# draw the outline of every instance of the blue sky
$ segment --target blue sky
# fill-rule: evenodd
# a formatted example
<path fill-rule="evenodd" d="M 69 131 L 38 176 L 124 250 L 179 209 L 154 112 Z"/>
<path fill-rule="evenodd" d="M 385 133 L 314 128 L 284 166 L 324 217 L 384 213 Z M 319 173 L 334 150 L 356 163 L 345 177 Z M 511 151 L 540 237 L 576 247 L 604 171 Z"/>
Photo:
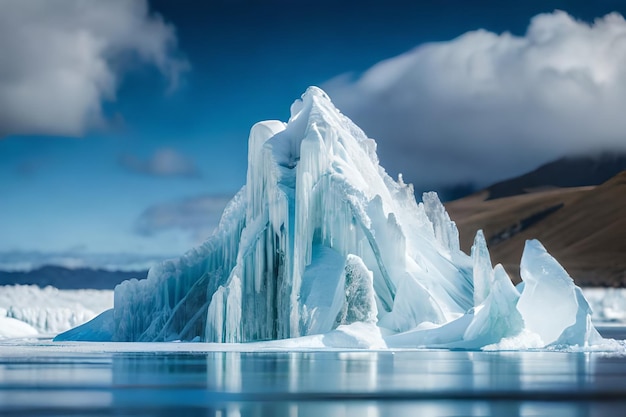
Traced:
<path fill-rule="evenodd" d="M 290 104 L 310 85 L 322 85 L 339 107 L 378 142 L 382 164 L 394 175 L 400 172 L 419 189 L 469 184 L 479 186 L 527 171 L 551 159 L 569 154 L 624 148 L 621 88 L 626 92 L 626 48 L 621 47 L 625 1 L 435 1 L 431 2 L 391 1 L 192 1 L 89 1 L 1 0 L 0 33 L 0 190 L 0 267 L 51 262 L 118 266 L 180 254 L 208 236 L 226 202 L 245 182 L 247 134 L 253 123 L 267 119 L 287 119 Z"/>

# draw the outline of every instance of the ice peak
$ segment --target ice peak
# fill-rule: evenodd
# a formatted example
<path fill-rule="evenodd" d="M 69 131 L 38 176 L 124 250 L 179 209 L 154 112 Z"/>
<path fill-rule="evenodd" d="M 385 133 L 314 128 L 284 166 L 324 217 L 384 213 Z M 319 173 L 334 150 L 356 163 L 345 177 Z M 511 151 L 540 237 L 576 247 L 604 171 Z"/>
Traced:
<path fill-rule="evenodd" d="M 303 94 L 302 96 L 303 100 L 306 97 L 310 96 L 314 96 L 322 98 L 328 101 L 329 102 L 331 101 L 329 96 L 320 87 L 314 86 L 309 86 Z"/>
<path fill-rule="evenodd" d="M 301 116 L 308 118 L 311 113 L 320 113 L 320 109 L 327 109 L 326 117 L 330 116 L 334 113 L 337 117 L 340 114 L 339 110 L 335 107 L 330 98 L 321 88 L 315 86 L 311 86 L 302 94 L 300 99 L 295 100 L 291 107 L 291 116 L 289 121 L 290 123 Z M 318 108 L 317 111 L 313 110 L 314 106 Z"/>

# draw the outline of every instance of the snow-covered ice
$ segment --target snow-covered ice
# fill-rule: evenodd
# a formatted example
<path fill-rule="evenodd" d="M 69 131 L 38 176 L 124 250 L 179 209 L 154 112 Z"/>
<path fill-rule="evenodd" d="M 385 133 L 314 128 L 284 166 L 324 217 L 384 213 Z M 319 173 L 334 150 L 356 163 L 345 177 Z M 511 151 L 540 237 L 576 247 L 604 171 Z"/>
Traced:
<path fill-rule="evenodd" d="M 8 286 L 0 286 L 0 339 L 23 337 L 38 335 L 53 335 L 65 331 L 89 321 L 99 314 L 113 306 L 113 290 L 62 290 L 49 286 L 43 288 L 33 285 L 10 285 Z"/>
<path fill-rule="evenodd" d="M 626 288 L 582 288 L 583 295 L 589 304 L 593 313 L 592 317 L 594 321 L 605 323 L 626 323 Z"/>
<path fill-rule="evenodd" d="M 185 340 L 232 343 L 257 341 L 271 346 L 392 347 L 441 347 L 477 349 L 506 342 L 506 346 L 545 346 L 555 343 L 588 345 L 602 342 L 590 321 L 590 309 L 584 297 L 557 261 L 535 240 L 527 243 L 521 266 L 525 286 L 520 294 L 500 265 L 493 267 L 482 231 L 477 234 L 471 257 L 460 250 L 458 231 L 435 193 L 425 193 L 420 204 L 416 203 L 412 186 L 391 178 L 379 164 L 375 142 L 336 109 L 323 91 L 313 86 L 292 105 L 289 122 L 267 121 L 252 126 L 249 143 L 247 183 L 225 209 L 218 229 L 204 244 L 181 257 L 153 267 L 144 281 L 130 280 L 116 286 L 114 308 L 95 320 L 59 336 L 56 340 L 156 341 Z"/>

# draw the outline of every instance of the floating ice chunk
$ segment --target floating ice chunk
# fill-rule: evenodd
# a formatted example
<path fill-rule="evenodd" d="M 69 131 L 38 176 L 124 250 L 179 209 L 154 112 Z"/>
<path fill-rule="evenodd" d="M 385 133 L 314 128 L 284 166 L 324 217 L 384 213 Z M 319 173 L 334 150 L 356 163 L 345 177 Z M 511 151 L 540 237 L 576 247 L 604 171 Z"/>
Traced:
<path fill-rule="evenodd" d="M 578 305 L 576 288 L 572 279 L 558 262 L 550 255 L 538 240 L 527 240 L 523 253 L 520 268 L 520 273 L 524 286 L 517 307 L 523 318 L 527 329 L 539 335 L 546 346 L 556 341 L 565 329 L 573 325 L 577 319 Z"/>
<path fill-rule="evenodd" d="M 498 343 L 504 338 L 514 337 L 523 331 L 524 325 L 521 315 L 516 308 L 516 304 L 520 296 L 501 265 L 497 265 L 493 273 L 494 277 L 493 285 L 489 294 L 485 301 L 470 312 L 458 318 L 443 325 L 436 325 L 432 323 L 423 323 L 413 330 L 389 336 L 385 340 L 390 347 L 436 347 L 474 349 L 479 349 L 487 345 Z"/>
<path fill-rule="evenodd" d="M 446 322 L 446 316 L 433 296 L 426 287 L 410 274 L 406 274 L 401 280 L 398 285 L 398 291 L 393 306 L 393 310 L 379 319 L 379 325 L 395 332 L 402 332 L 412 330 L 422 323 L 426 322 L 438 324 L 442 324 Z"/>
<path fill-rule="evenodd" d="M 477 348 L 496 343 L 503 339 L 515 336 L 523 330 L 524 322 L 520 313 L 516 307 L 520 295 L 502 266 L 498 264 L 493 271 L 493 285 L 487 297 L 474 316 L 463 337 L 464 341 L 460 346 L 467 348 Z"/>
<path fill-rule="evenodd" d="M 575 323 L 565 329 L 558 339 L 554 344 L 560 346 L 572 346 L 576 345 L 581 347 L 585 347 L 602 343 L 603 339 L 591 322 L 591 317 L 592 311 L 580 288 L 576 287 L 575 290 L 578 309 Z"/>

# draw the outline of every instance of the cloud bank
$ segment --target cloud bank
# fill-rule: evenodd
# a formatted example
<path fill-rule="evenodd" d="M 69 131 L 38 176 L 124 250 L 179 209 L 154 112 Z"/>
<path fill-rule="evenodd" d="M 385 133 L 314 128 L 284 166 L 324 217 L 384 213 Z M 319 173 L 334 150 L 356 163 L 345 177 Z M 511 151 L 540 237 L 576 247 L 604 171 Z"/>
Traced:
<path fill-rule="evenodd" d="M 11 134 L 44 134 L 80 136 L 88 127 L 102 122 L 102 100 L 114 100 L 123 68 L 119 63 L 130 58 L 156 67 L 169 81 L 174 88 L 181 73 L 187 68 L 187 62 L 176 57 L 177 44 L 174 28 L 159 16 L 150 13 L 146 0 L 27 0 L 0 0 L 0 109 L 0 137 Z"/>
<path fill-rule="evenodd" d="M 189 233 L 195 244 L 203 243 L 217 226 L 227 204 L 233 197 L 229 195 L 205 195 L 174 202 L 160 204 L 149 207 L 140 215 L 135 224 L 135 231 L 141 236 L 151 236 L 157 233 L 169 230 L 177 230 Z"/>
<path fill-rule="evenodd" d="M 590 24 L 576 20 L 564 11 L 534 16 L 524 36 L 515 36 L 509 33 L 497 34 L 483 30 L 469 32 L 451 41 L 425 44 L 404 54 L 379 63 L 356 79 L 344 75 L 328 82 L 325 87 L 337 105 L 372 137 L 377 139 L 382 162 L 392 173 L 401 172 L 418 187 L 472 182 L 481 185 L 519 174 L 560 156 L 610 150 L 626 150 L 626 22 L 620 14 L 608 14 Z"/>
<path fill-rule="evenodd" d="M 174 255 L 147 255 L 128 253 L 86 253 L 79 250 L 74 251 L 54 252 L 26 251 L 12 251 L 0 252 L 0 271 L 14 271 L 28 272 L 49 265 L 59 266 L 71 269 L 85 268 L 100 269 L 111 271 L 140 271 L 149 269 L 153 265 L 166 259 L 174 257 Z"/>
<path fill-rule="evenodd" d="M 119 161 L 120 165 L 130 171 L 150 175 L 164 177 L 200 177 L 201 173 L 192 159 L 184 155 L 172 148 L 159 148 L 147 159 L 143 160 L 131 154 L 124 154 L 120 156 Z"/>

